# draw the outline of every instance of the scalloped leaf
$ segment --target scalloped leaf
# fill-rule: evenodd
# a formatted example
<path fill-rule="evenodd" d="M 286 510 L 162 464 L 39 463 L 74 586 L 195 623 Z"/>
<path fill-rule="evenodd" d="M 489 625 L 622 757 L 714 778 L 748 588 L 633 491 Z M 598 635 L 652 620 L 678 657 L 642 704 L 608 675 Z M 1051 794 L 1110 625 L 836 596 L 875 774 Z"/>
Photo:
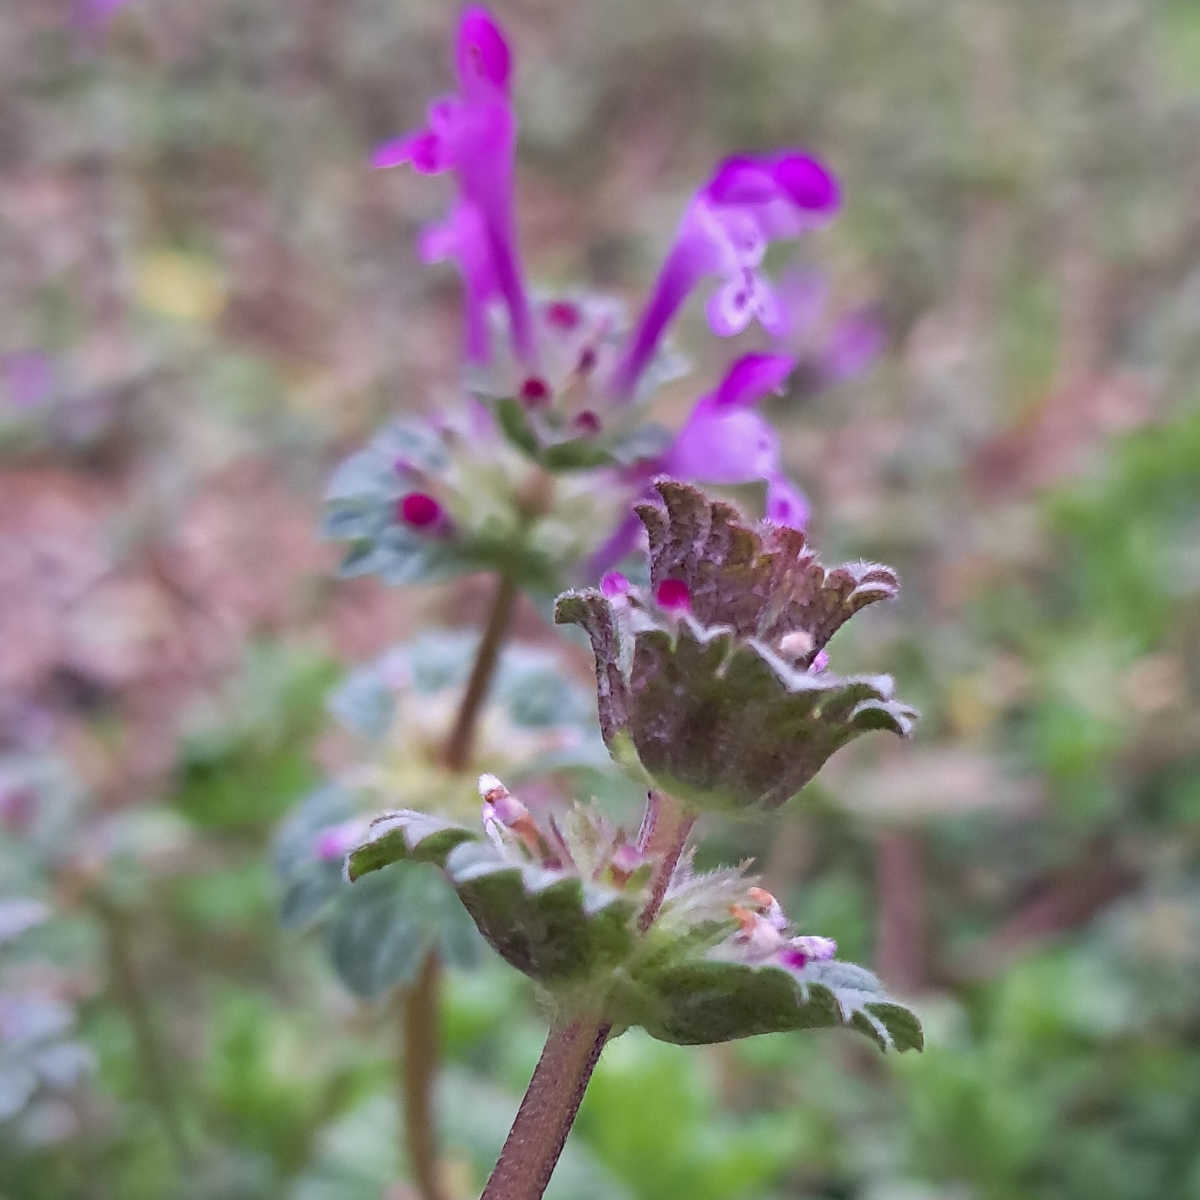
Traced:
<path fill-rule="evenodd" d="M 464 828 L 420 813 L 401 811 L 385 815 L 372 824 L 370 839 L 347 856 L 347 873 L 351 881 L 396 862 L 425 861 L 441 866 L 463 905 L 486 940 L 513 966 L 540 982 L 551 984 L 572 981 L 611 967 L 627 959 L 633 949 L 636 899 L 580 879 L 574 873 L 528 864 L 521 865 L 503 856 L 488 840 Z"/>
<path fill-rule="evenodd" d="M 923 1049 L 923 1031 L 916 1015 L 889 996 L 877 978 L 867 969 L 841 961 L 813 962 L 797 972 L 771 965 L 754 965 L 717 959 L 707 959 L 637 972 L 619 994 L 618 1011 L 628 1024 L 640 1025 L 656 1039 L 679 1044 L 707 1044 L 767 1033 L 839 1027 L 851 1028 L 872 1039 L 883 1050 Z"/>
<path fill-rule="evenodd" d="M 556 607 L 555 621 L 582 625 L 592 640 L 596 666 L 600 728 L 614 758 L 626 766 L 630 741 L 641 769 L 667 791 L 700 808 L 777 808 L 797 793 L 836 750 L 863 732 L 882 729 L 904 736 L 910 734 L 916 711 L 894 700 L 890 676 L 846 677 L 796 670 L 755 639 L 740 640 L 728 627 L 706 628 L 685 616 L 670 629 L 646 626 L 623 637 L 613 605 L 595 589 L 563 594 Z"/>
<path fill-rule="evenodd" d="M 482 840 L 481 834 L 454 823 L 413 810 L 397 810 L 378 817 L 371 823 L 368 840 L 351 851 L 346 860 L 346 876 L 352 883 L 364 875 L 397 862 L 429 862 L 443 868 L 451 851 L 462 843 Z"/>
<path fill-rule="evenodd" d="M 833 753 L 859 734 L 878 728 L 907 736 L 915 713 L 894 701 L 890 677 L 841 677 L 795 671 L 755 642 L 738 642 L 729 631 L 704 630 L 684 620 L 673 639 L 665 630 L 650 630 L 637 634 L 630 680 L 629 729 L 641 766 L 670 792 L 703 807 L 774 808 L 785 803 L 810 781 Z"/>
<path fill-rule="evenodd" d="M 617 965 L 630 955 L 634 940 L 633 919 L 637 908 L 634 901 L 618 892 L 580 880 L 577 875 L 530 865 L 518 866 L 501 857 L 488 842 L 457 846 L 445 864 L 448 876 L 482 935 L 510 964 L 541 983 L 553 984 L 576 980 Z"/>

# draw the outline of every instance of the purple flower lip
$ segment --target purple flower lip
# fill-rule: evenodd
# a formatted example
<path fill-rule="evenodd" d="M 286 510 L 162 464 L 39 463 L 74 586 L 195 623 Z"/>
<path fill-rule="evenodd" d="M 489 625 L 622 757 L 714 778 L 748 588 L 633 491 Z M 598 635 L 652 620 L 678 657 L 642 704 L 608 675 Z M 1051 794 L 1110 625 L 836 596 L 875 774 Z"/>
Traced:
<path fill-rule="evenodd" d="M 611 387 L 616 398 L 629 399 L 667 328 L 692 290 L 706 277 L 717 276 L 722 282 L 707 305 L 710 325 L 720 337 L 740 332 L 755 318 L 778 336 L 787 317 L 773 287 L 759 269 L 770 241 L 794 237 L 832 217 L 841 198 L 835 177 L 815 158 L 801 151 L 785 151 L 763 156 L 736 156 L 725 159 L 689 204 L 650 297 L 612 376 Z"/>

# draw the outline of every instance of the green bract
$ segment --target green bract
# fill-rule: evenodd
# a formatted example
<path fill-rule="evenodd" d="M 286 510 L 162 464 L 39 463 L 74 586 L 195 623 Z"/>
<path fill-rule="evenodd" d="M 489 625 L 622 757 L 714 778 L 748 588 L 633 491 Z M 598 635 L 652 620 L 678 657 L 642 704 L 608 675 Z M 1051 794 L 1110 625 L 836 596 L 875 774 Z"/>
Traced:
<path fill-rule="evenodd" d="M 917 714 L 894 698 L 890 676 L 840 677 L 813 666 L 835 630 L 860 609 L 899 590 L 895 573 L 879 564 L 851 563 L 828 570 L 819 563 L 800 531 L 766 522 L 750 528 L 733 507 L 674 480 L 657 484 L 661 503 L 638 506 L 649 535 L 651 592 L 672 586 L 689 598 L 686 610 L 664 609 L 634 588 L 611 598 L 594 589 L 566 593 L 557 600 L 556 621 L 581 625 L 589 633 L 595 655 L 601 732 L 615 760 L 696 809 L 776 808 L 794 796 L 838 748 L 865 731 L 882 728 L 906 737 Z"/>
<path fill-rule="evenodd" d="M 696 876 L 686 858 L 675 870 L 658 918 L 642 933 L 637 918 L 647 901 L 654 856 L 639 852 L 599 818 L 580 807 L 545 834 L 507 793 L 517 812 L 507 823 L 489 817 L 487 835 L 416 812 L 396 811 L 375 820 L 368 840 L 348 855 L 347 874 L 353 881 L 396 862 L 430 862 L 439 865 L 487 942 L 512 965 L 536 981 L 558 1010 L 586 1011 L 619 1030 L 637 1024 L 659 1040 L 688 1044 L 726 1041 L 759 1033 L 844 1026 L 865 1034 L 883 1048 L 920 1049 L 923 1035 L 916 1016 L 889 997 L 872 973 L 848 963 L 815 960 L 787 966 L 785 955 L 806 938 L 786 938 L 777 926 L 739 906 L 758 893 L 741 868 Z"/>
<path fill-rule="evenodd" d="M 535 593 L 554 594 L 575 565 L 593 548 L 597 531 L 615 524 L 625 491 L 606 475 L 577 471 L 552 476 L 540 459 L 522 452 L 493 429 L 459 428 L 449 422 L 442 430 L 409 418 L 390 424 L 335 470 L 326 491 L 323 530 L 327 537 L 350 544 L 341 568 L 343 575 L 377 574 L 391 584 L 430 583 L 482 570 L 507 575 Z M 431 496 L 444 512 L 444 521 L 435 526 L 413 527 L 399 517 L 396 504 L 413 492 Z M 579 461 L 563 467 L 595 466 Z"/>
<path fill-rule="evenodd" d="M 392 871 L 351 890 L 341 873 L 344 851 L 364 835 L 368 814 L 395 797 L 413 796 L 451 812 L 463 812 L 464 776 L 448 771 L 440 760 L 442 733 L 457 706 L 477 650 L 478 636 L 470 632 L 426 633 L 394 647 L 352 673 L 330 699 L 330 708 L 345 727 L 366 743 L 367 757 L 338 780 L 307 795 L 280 830 L 273 850 L 283 923 L 296 931 L 320 928 L 339 979 L 354 993 L 371 998 L 410 981 L 426 950 L 436 946 L 448 961 L 463 966 L 476 961 L 481 947 L 473 926 L 442 879 L 431 869 Z M 488 754 L 526 775 L 589 769 L 608 759 L 595 732 L 588 693 L 565 674 L 558 656 L 545 649 L 514 643 L 503 650 L 478 736 Z"/>

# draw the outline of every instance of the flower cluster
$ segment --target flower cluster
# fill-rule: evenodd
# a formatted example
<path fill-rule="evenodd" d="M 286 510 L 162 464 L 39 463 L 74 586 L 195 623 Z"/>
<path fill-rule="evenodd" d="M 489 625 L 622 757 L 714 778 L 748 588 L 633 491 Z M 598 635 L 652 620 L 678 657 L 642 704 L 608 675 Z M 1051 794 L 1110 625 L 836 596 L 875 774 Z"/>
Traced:
<path fill-rule="evenodd" d="M 820 307 L 810 277 L 788 273 L 776 286 L 761 269 L 769 242 L 796 237 L 832 218 L 839 205 L 839 185 L 824 164 L 800 149 L 729 157 L 692 197 L 644 309 L 630 323 L 618 301 L 586 293 L 531 295 L 519 255 L 513 200 L 517 120 L 511 96 L 512 56 L 502 32 L 484 9 L 472 6 L 460 21 L 454 55 L 457 90 L 430 103 L 425 126 L 376 147 L 371 162 L 380 169 L 404 164 L 424 174 L 451 174 L 457 187 L 447 217 L 422 232 L 418 248 L 424 262 L 456 262 L 463 281 L 468 402 L 431 423 L 401 422 L 341 471 L 329 495 L 328 533 L 353 543 L 347 572 L 376 572 L 399 583 L 479 569 L 501 569 L 544 590 L 555 590 L 581 569 L 598 573 L 632 550 L 639 528 L 628 507 L 659 474 L 715 485 L 762 483 L 770 518 L 801 529 L 808 519 L 808 501 L 786 476 L 778 436 L 755 406 L 796 374 L 797 385 L 839 380 L 871 358 L 870 322 L 838 326 L 822 352 L 805 352 L 797 343 Z M 710 325 L 722 337 L 739 332 L 757 318 L 778 349 L 740 356 L 716 387 L 704 393 L 674 435 L 649 421 L 646 407 L 659 385 L 683 369 L 663 340 L 690 293 L 715 280 L 707 305 Z M 399 442 L 422 442 L 429 453 L 410 455 L 397 450 Z M 613 530 L 597 544 L 596 529 Z"/>
<path fill-rule="evenodd" d="M 347 856 L 347 874 L 354 881 L 399 861 L 433 862 L 440 867 L 485 939 L 508 962 L 538 983 L 551 1007 L 573 1013 L 583 1010 L 617 1030 L 637 1024 L 661 1040 L 695 1044 L 778 1030 L 846 1025 L 864 1033 L 886 1049 L 920 1047 L 920 1028 L 912 1014 L 892 1000 L 870 972 L 835 959 L 836 943 L 825 937 L 794 933 L 778 902 L 748 875 L 745 865 L 704 874 L 695 872 L 690 851 L 680 852 L 680 842 L 660 838 L 660 825 L 649 815 L 635 836 L 611 825 L 591 807 L 581 805 L 543 824 L 493 774 L 480 777 L 483 833 L 409 810 L 387 813 L 372 823 L 367 840 Z"/>

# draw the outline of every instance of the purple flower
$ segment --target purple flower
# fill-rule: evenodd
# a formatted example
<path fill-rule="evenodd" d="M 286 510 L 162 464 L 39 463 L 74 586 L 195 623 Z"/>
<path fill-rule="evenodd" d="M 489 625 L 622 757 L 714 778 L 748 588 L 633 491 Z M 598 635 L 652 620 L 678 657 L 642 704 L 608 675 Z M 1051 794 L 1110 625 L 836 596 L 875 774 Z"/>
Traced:
<path fill-rule="evenodd" d="M 82 33 L 90 37 L 99 37 L 104 33 L 113 16 L 129 0 L 75 0 L 70 17 L 71 24 Z"/>
<path fill-rule="evenodd" d="M 368 819 L 363 817 L 353 817 L 337 824 L 325 827 L 314 839 L 312 849 L 313 857 L 324 862 L 337 862 L 342 860 L 356 845 L 362 841 L 367 829 Z"/>
<path fill-rule="evenodd" d="M 829 218 L 839 205 L 839 190 L 833 175 L 816 159 L 800 151 L 785 151 L 763 157 L 737 156 L 726 159 L 689 204 L 652 293 L 611 381 L 617 396 L 630 397 L 665 330 L 693 289 L 706 277 L 716 276 L 720 281 L 706 308 L 712 329 L 721 337 L 738 333 L 757 318 L 769 332 L 782 336 L 787 316 L 772 285 L 759 269 L 771 240 L 794 237 Z"/>
<path fill-rule="evenodd" d="M 638 479 L 646 485 L 653 476 L 668 475 L 688 482 L 727 485 L 764 481 L 766 485 L 766 516 L 776 523 L 802 529 L 810 518 L 807 498 L 784 476 L 778 435 L 767 420 L 752 407 L 770 393 L 779 389 L 796 365 L 796 359 L 788 354 L 750 353 L 734 361 L 717 389 L 698 400 L 684 426 L 661 456 L 638 465 Z M 592 574 L 602 571 L 625 556 L 635 546 L 641 525 L 631 512 L 593 556 L 589 564 Z"/>
<path fill-rule="evenodd" d="M 452 170 L 457 178 L 460 200 L 446 221 L 425 233 L 420 248 L 426 262 L 451 257 L 458 262 L 467 294 L 468 352 L 476 362 L 490 358 L 485 313 L 493 299 L 500 297 L 508 310 L 514 352 L 520 360 L 532 363 L 534 355 L 531 315 L 517 255 L 513 204 L 516 122 L 509 95 L 511 56 L 503 35 L 484 7 L 468 7 L 459 26 L 454 57 L 460 92 L 434 100 L 428 108 L 428 126 L 376 147 L 371 162 L 378 169 L 408 163 L 421 173 L 434 174 Z"/>
<path fill-rule="evenodd" d="M 717 390 L 701 398 L 660 463 L 661 472 L 687 481 L 714 484 L 739 484 L 763 479 L 767 484 L 766 515 L 777 523 L 802 528 L 810 515 L 806 498 L 784 477 L 779 439 L 769 422 L 752 407 L 768 394 L 779 389 L 797 363 L 790 355 L 756 353 L 745 355 L 734 362 Z"/>
<path fill-rule="evenodd" d="M 55 374 L 53 362 L 41 351 L 30 350 L 16 352 L 0 357 L 0 379 L 9 402 L 14 409 L 25 410 L 39 407 L 53 395 L 55 388 Z"/>
<path fill-rule="evenodd" d="M 834 320 L 823 319 L 828 305 L 828 285 L 820 274 L 801 266 L 793 266 L 782 273 L 775 290 L 782 315 L 781 327 L 773 332 L 778 344 L 800 355 L 802 373 L 809 389 L 837 384 L 864 372 L 884 350 L 887 340 L 886 328 L 876 306 L 867 305 L 841 313 Z"/>
<path fill-rule="evenodd" d="M 847 313 L 837 322 L 820 355 L 821 376 L 826 382 L 837 383 L 860 374 L 883 352 L 887 339 L 883 322 L 871 307 Z"/>

